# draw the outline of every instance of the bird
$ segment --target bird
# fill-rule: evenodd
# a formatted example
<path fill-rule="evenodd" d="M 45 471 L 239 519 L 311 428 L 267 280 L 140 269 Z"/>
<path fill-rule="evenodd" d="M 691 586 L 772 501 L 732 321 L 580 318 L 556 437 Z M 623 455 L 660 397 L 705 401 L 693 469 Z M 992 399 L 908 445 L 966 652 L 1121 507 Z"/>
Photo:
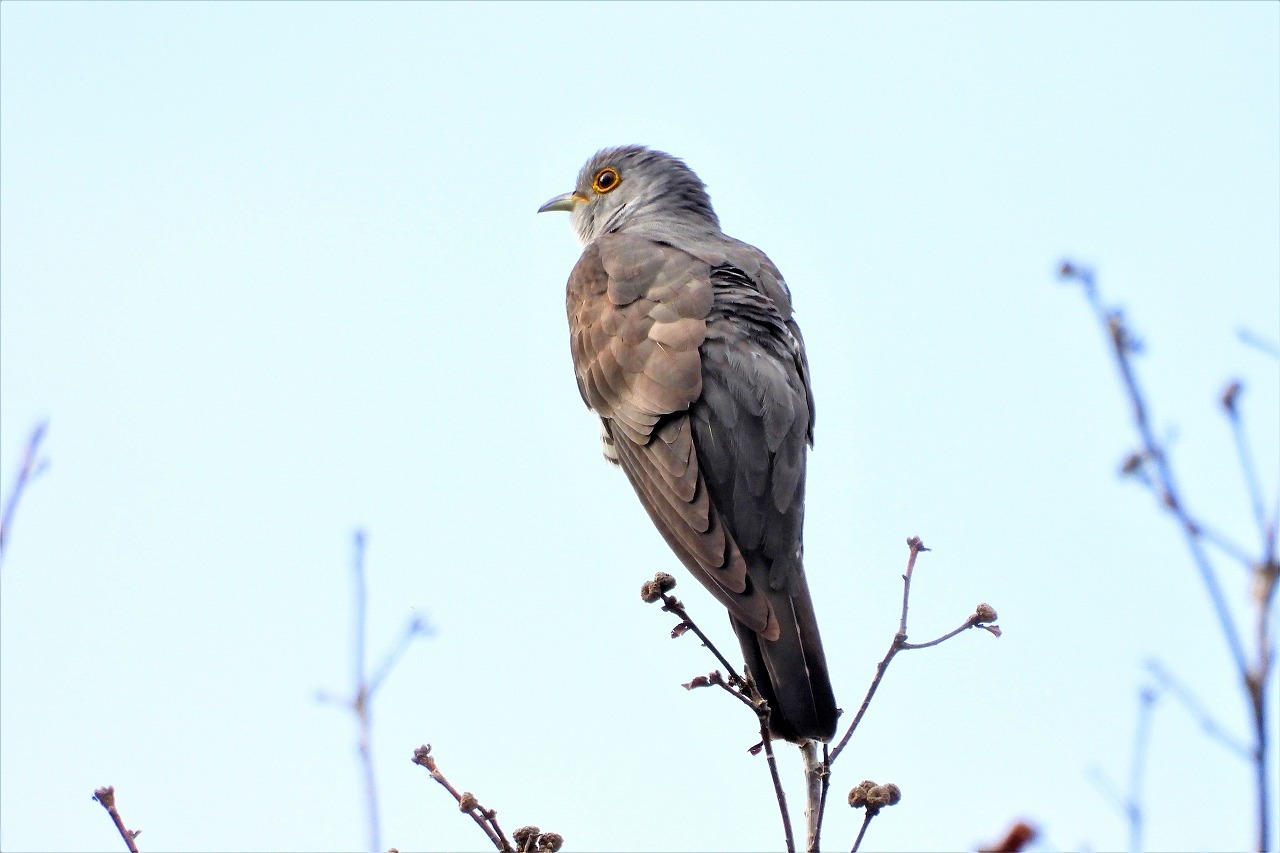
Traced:
<path fill-rule="evenodd" d="M 567 281 L 566 299 L 571 351 L 578 389 L 587 407 L 599 416 L 604 457 L 622 468 L 656 528 L 683 565 L 727 610 L 749 673 L 768 706 L 768 736 L 805 745 L 832 739 L 838 713 L 803 563 L 803 527 L 806 457 L 813 440 L 814 407 L 806 351 L 783 276 L 762 250 L 724 234 L 704 183 L 682 159 L 642 145 L 600 149 L 582 167 L 573 190 L 548 200 L 537 212 L 566 211 L 584 248 Z"/>

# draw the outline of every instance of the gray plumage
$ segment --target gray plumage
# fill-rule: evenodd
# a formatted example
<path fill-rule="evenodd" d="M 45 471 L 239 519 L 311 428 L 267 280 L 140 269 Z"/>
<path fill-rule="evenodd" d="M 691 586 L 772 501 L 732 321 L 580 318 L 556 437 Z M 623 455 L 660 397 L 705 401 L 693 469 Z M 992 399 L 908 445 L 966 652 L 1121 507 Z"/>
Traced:
<path fill-rule="evenodd" d="M 724 235 L 701 180 L 678 158 L 636 145 L 599 151 L 583 167 L 574 190 L 550 201 L 539 210 L 567 210 L 585 249 L 569 278 L 566 301 L 575 371 L 582 399 L 600 417 L 606 458 L 620 464 L 658 530 L 684 565 L 727 608 L 750 672 L 771 708 L 771 734 L 794 741 L 831 739 L 837 712 L 802 562 L 802 538 L 806 452 L 812 441 L 814 410 L 803 343 L 782 275 L 762 251 Z"/>

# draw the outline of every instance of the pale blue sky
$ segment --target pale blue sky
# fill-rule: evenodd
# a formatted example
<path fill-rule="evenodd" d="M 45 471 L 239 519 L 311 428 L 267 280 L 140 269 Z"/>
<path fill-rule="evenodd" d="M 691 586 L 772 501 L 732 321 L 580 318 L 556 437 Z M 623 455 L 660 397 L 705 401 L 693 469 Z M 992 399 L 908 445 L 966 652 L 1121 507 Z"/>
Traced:
<path fill-rule="evenodd" d="M 682 156 L 705 179 L 727 232 L 764 248 L 788 278 L 808 345 L 819 418 L 810 466 L 806 557 L 841 706 L 853 710 L 895 629 L 907 536 L 927 542 L 910 613 L 913 640 L 941 634 L 986 600 L 999 609 L 1004 638 L 975 634 L 897 660 L 835 777 L 837 795 L 865 777 L 900 784 L 905 799 L 872 824 L 868 846 L 888 850 L 963 848 L 991 838 L 1018 816 L 1043 826 L 1048 849 L 1112 849 L 1126 844 L 1125 824 L 1088 780 L 1092 766 L 1124 778 L 1143 660 L 1156 654 L 1243 737 L 1244 715 L 1222 640 L 1172 524 L 1114 470 L 1135 442 L 1104 341 L 1079 295 L 1053 277 L 1064 254 L 1092 264 L 1148 345 L 1139 365 L 1194 509 L 1251 547 L 1256 540 L 1217 395 L 1230 376 L 1246 381 L 1243 403 L 1268 494 L 1280 465 L 1280 387 L 1276 361 L 1236 340 L 1240 326 L 1280 340 L 1280 5 L 1273 3 L 776 4 L 232 4 L 3 3 L 0 7 L 0 475 L 7 490 L 30 426 L 47 417 L 50 467 L 24 498 L 3 568 L 0 631 L 0 844 L 7 850 L 121 849 L 92 789 L 112 783 L 144 850 L 359 849 L 366 836 L 349 720 L 313 697 L 347 685 L 350 532 L 368 529 L 373 650 L 390 643 L 411 611 L 428 614 L 438 634 L 410 651 L 378 699 L 376 745 L 386 844 L 402 849 L 484 849 L 483 837 L 409 756 L 430 741 L 450 778 L 498 809 L 507 829 L 529 822 L 563 833 L 574 849 L 766 849 L 780 845 L 776 812 L 749 718 L 725 697 L 678 687 L 712 663 L 691 640 L 665 640 L 672 620 L 638 600 L 640 582 L 675 563 L 620 474 L 603 463 L 569 363 L 562 287 L 579 250 L 565 216 L 534 214 L 600 146 L 642 142 Z M 1158 708 L 1148 780 L 1148 843 L 1153 849 L 1240 849 L 1251 843 L 1248 772 L 1170 702 Z M 734 645 L 718 607 L 681 574 L 679 592 L 726 647 Z M 833 850 L 851 845 L 859 817 L 835 803 L 825 836 Z M 1222 564 L 1233 606 L 1246 605 L 1242 570 Z"/>

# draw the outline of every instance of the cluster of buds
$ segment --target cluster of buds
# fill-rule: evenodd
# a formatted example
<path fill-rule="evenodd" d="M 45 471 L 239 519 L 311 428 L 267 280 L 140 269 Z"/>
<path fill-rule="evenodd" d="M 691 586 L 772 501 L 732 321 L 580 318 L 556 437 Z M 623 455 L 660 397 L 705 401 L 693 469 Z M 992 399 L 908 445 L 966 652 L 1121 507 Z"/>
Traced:
<path fill-rule="evenodd" d="M 884 807 L 897 804 L 901 798 L 901 791 L 896 784 L 890 783 L 879 785 L 871 780 L 864 780 L 851 790 L 848 797 L 849 805 L 854 808 L 866 808 L 869 817 L 874 816 Z"/>
<path fill-rule="evenodd" d="M 515 830 L 512 835 L 518 850 L 522 853 L 528 853 L 532 851 L 539 851 L 539 853 L 554 853 L 562 847 L 564 839 L 560 834 L 550 832 L 544 833 L 536 826 L 524 826 Z"/>
<path fill-rule="evenodd" d="M 662 595 L 673 589 L 676 585 L 676 579 L 670 574 L 663 572 L 657 572 L 652 581 L 647 581 L 641 586 L 641 599 L 647 603 L 653 603 L 661 599 Z"/>

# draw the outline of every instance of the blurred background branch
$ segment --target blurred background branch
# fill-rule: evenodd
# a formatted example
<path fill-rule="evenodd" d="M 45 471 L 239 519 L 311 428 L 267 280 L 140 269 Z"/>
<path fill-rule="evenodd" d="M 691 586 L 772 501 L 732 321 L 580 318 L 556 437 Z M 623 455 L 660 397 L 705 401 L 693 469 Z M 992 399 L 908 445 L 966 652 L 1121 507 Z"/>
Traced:
<path fill-rule="evenodd" d="M 367 583 L 365 566 L 366 534 L 358 528 L 353 535 L 352 573 L 353 587 L 353 623 L 352 646 L 353 679 L 352 692 L 350 698 L 338 699 L 322 691 L 318 696 L 319 701 L 343 705 L 353 715 L 357 728 L 357 753 L 359 757 L 366 812 L 369 850 L 382 851 L 378 792 L 373 761 L 372 734 L 372 701 L 387 677 L 415 639 L 433 633 L 430 625 L 417 614 L 411 616 L 394 645 L 387 651 L 371 679 L 367 674 L 366 656 L 368 608 Z"/>
<path fill-rule="evenodd" d="M 0 508 L 0 567 L 2 567 L 8 543 L 12 533 L 12 525 L 17 506 L 29 483 L 46 470 L 48 466 L 48 460 L 39 458 L 40 445 L 48 429 L 48 421 L 41 421 L 32 431 L 28 439 L 19 468 L 13 483 Z"/>
<path fill-rule="evenodd" d="M 1244 387 L 1238 380 L 1229 382 L 1219 398 L 1224 414 L 1228 418 L 1249 504 L 1262 547 L 1255 560 L 1193 516 L 1175 478 L 1167 444 L 1157 438 L 1151 420 L 1149 403 L 1137 377 L 1133 359 L 1142 349 L 1121 311 L 1104 305 L 1093 270 L 1065 259 L 1059 266 L 1059 279 L 1079 286 L 1107 338 L 1131 411 L 1141 444 L 1121 469 L 1123 474 L 1133 477 L 1151 490 L 1161 507 L 1175 518 L 1205 590 L 1228 650 L 1247 706 L 1253 741 L 1247 749 L 1254 773 L 1256 850 L 1270 850 L 1270 811 L 1272 806 L 1268 782 L 1267 702 L 1274 658 L 1271 617 L 1277 578 L 1280 574 L 1276 551 L 1277 516 L 1280 512 L 1280 488 L 1269 516 L 1243 423 L 1238 400 Z M 1250 568 L 1253 623 L 1251 647 L 1246 647 L 1245 636 L 1231 609 L 1205 544 L 1212 544 Z M 1224 734 L 1220 724 L 1160 666 L 1147 668 L 1187 708 L 1211 737 L 1237 753 L 1240 747 Z M 1135 749 L 1129 797 L 1122 799 L 1130 819 L 1130 847 L 1136 851 L 1141 845 L 1141 811 L 1136 802 L 1149 725 L 1142 723 Z M 1250 333 L 1239 332 L 1241 340 L 1272 354 L 1277 350 Z M 1144 720 L 1156 695 L 1149 690 L 1143 693 Z"/>

